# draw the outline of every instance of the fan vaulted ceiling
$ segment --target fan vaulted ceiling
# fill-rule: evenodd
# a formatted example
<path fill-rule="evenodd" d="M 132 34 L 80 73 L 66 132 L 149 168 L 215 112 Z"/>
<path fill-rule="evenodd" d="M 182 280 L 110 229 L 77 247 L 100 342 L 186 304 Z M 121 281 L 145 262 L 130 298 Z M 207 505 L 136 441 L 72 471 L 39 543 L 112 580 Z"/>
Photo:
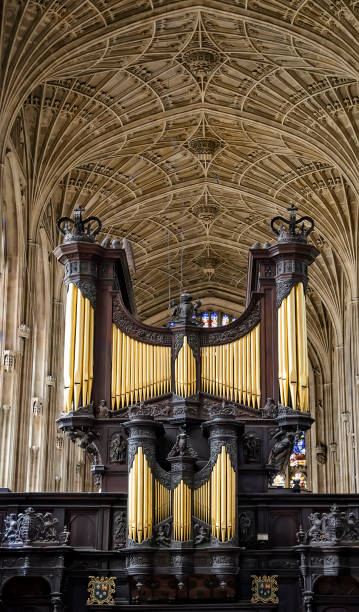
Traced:
<path fill-rule="evenodd" d="M 301 213 L 313 216 L 317 225 L 312 240 L 322 253 L 312 272 L 312 308 L 320 318 L 319 296 L 333 312 L 338 310 L 344 276 L 356 296 L 358 156 L 359 0 L 205 0 L 201 2 L 149 0 L 26 0 L 4 0 L 2 36 L 3 68 L 1 107 L 3 143 L 9 133 L 32 178 L 27 188 L 30 232 L 35 240 L 37 228 L 54 226 L 50 219 L 70 212 L 79 204 L 102 219 L 105 235 L 126 237 L 132 242 L 137 266 L 134 282 L 139 314 L 149 320 L 162 320 L 170 297 L 178 296 L 180 283 L 210 306 L 225 305 L 235 314 L 244 308 L 247 250 L 254 242 L 271 240 L 268 221 L 295 201 Z M 53 232 L 50 237 L 53 246 L 57 238 Z"/>

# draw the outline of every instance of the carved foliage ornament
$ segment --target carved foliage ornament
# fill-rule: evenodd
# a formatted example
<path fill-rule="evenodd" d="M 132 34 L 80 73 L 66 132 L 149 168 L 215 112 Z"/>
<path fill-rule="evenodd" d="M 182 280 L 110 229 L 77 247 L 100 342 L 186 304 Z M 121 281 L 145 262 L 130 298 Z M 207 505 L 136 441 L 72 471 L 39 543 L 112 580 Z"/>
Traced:
<path fill-rule="evenodd" d="M 280 603 L 276 593 L 278 589 L 277 579 L 278 575 L 266 576 L 268 575 L 260 576 L 252 575 L 252 594 L 251 603 Z"/>
<path fill-rule="evenodd" d="M 89 596 L 86 603 L 88 605 L 114 605 L 115 603 L 113 596 L 115 592 L 115 577 L 102 577 L 89 576 L 90 580 L 88 584 L 88 588 Z"/>

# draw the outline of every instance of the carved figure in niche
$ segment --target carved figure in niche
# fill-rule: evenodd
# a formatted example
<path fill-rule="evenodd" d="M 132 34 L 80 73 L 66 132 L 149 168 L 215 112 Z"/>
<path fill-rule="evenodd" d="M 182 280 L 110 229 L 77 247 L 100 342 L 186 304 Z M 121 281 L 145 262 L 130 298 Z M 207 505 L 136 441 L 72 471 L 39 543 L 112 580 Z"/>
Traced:
<path fill-rule="evenodd" d="M 113 548 L 114 550 L 122 548 L 125 546 L 126 538 L 126 512 L 120 512 L 117 516 L 114 523 L 113 536 Z"/>
<path fill-rule="evenodd" d="M 197 546 L 198 545 L 208 542 L 210 538 L 210 535 L 209 528 L 204 525 L 201 525 L 197 523 L 195 523 L 193 528 L 193 532 L 195 536 L 194 542 Z"/>
<path fill-rule="evenodd" d="M 278 472 L 284 472 L 288 464 L 290 456 L 297 434 L 290 431 L 288 432 L 280 430 L 274 437 L 275 442 L 273 447 L 269 455 L 268 464 L 274 466 Z"/>
<path fill-rule="evenodd" d="M 126 454 L 127 442 L 124 437 L 121 433 L 116 433 L 113 437 L 111 441 L 110 448 L 110 461 L 113 462 L 124 463 L 126 459 Z"/>
<path fill-rule="evenodd" d="M 5 530 L 4 535 L 2 541 L 6 541 L 10 544 L 16 543 L 17 539 L 17 516 L 15 513 L 11 513 L 11 514 L 5 517 L 4 522 Z"/>
<path fill-rule="evenodd" d="M 323 465 L 327 462 L 327 446 L 321 443 L 316 446 L 316 454 L 317 462 Z"/>
<path fill-rule="evenodd" d="M 109 410 L 108 408 L 105 400 L 101 400 L 97 408 L 96 413 L 97 418 L 108 418 L 109 416 Z"/>
<path fill-rule="evenodd" d="M 261 440 L 253 434 L 246 434 L 243 438 L 243 443 L 244 459 L 245 463 L 260 463 L 261 457 Z"/>
<path fill-rule="evenodd" d="M 251 518 L 249 514 L 245 512 L 241 512 L 239 518 L 239 528 L 240 538 L 242 541 L 246 541 L 249 539 L 252 522 Z"/>
<path fill-rule="evenodd" d="M 166 524 L 159 525 L 156 529 L 155 541 L 157 545 L 169 546 L 170 544 L 170 535 L 171 527 L 169 523 L 164 523 Z"/>

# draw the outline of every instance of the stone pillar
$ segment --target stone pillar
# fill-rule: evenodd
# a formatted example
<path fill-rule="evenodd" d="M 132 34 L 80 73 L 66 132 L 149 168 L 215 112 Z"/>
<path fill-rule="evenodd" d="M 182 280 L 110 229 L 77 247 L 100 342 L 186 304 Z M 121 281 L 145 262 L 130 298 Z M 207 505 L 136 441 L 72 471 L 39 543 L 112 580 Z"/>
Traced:
<path fill-rule="evenodd" d="M 30 420 L 30 411 L 29 407 L 31 402 L 34 352 L 34 339 L 32 334 L 30 338 L 20 338 L 22 359 L 21 359 L 20 382 L 20 388 L 17 421 L 17 434 L 16 447 L 23 449 L 28 449 L 28 435 Z M 25 273 L 27 278 L 27 291 L 24 292 L 25 299 L 23 320 L 32 324 L 35 314 L 33 310 L 35 306 L 32 302 L 32 296 L 35 288 L 36 268 L 37 250 L 38 244 L 29 240 L 27 252 L 27 268 Z M 16 458 L 16 486 L 17 490 L 25 490 L 27 482 L 27 472 L 29 468 L 28 462 L 29 458 L 26 452 L 19 452 Z"/>

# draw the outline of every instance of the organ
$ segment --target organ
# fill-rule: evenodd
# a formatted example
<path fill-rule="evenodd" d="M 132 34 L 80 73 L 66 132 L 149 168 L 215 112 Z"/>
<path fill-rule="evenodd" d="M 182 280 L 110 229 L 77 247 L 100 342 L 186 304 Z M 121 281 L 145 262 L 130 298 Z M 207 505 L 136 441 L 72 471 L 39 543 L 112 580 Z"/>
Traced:
<path fill-rule="evenodd" d="M 186 290 L 181 294 L 169 327 L 155 327 L 143 324 L 138 318 L 126 254 L 119 241 L 96 243 L 101 224 L 97 218 L 83 219 L 83 209 L 76 209 L 74 220 L 62 218 L 57 224 L 64 237 L 63 243 L 55 249 L 55 255 L 65 268 L 66 302 L 64 356 L 64 390 L 63 413 L 58 422 L 59 427 L 85 448 L 93 460 L 92 471 L 102 491 L 127 493 L 127 548 L 132 551 L 126 567 L 129 576 L 150 576 L 151 570 L 150 552 L 155 546 L 176 551 L 195 550 L 197 546 L 219 546 L 229 554 L 224 568 L 217 568 L 223 575 L 236 573 L 236 552 L 239 545 L 241 494 L 266 492 L 274 476 L 284 469 L 297 436 L 310 427 L 305 292 L 308 280 L 307 269 L 319 252 L 306 240 L 315 225 L 308 216 L 297 220 L 296 209 L 292 204 L 288 219 L 277 217 L 270 222 L 277 240 L 273 244 L 255 245 L 249 250 L 246 309 L 236 320 L 223 327 L 205 328 L 199 325 L 198 305 Z M 115 436 L 122 436 L 127 445 L 127 464 L 111 458 L 111 443 Z M 179 556 L 177 574 L 182 577 L 192 571 L 195 561 Z M 141 568 L 138 551 L 147 559 Z M 167 565 L 161 573 L 171 572 Z"/>

